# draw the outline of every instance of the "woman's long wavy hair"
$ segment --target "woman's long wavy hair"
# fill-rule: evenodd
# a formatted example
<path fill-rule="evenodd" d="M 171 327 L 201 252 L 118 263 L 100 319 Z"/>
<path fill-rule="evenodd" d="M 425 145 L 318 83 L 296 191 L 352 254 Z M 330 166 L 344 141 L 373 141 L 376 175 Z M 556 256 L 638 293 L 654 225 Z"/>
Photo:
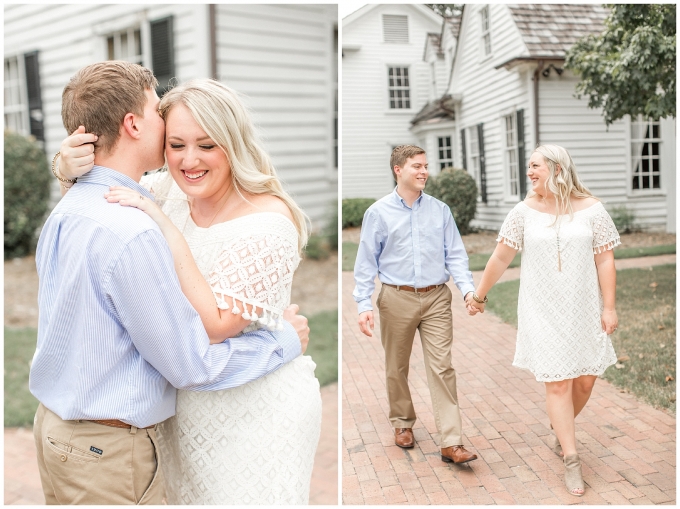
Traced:
<path fill-rule="evenodd" d="M 289 208 L 299 235 L 298 248 L 301 252 L 307 242 L 309 218 L 283 188 L 269 157 L 261 146 L 249 113 L 236 91 L 215 80 L 207 79 L 198 79 L 174 87 L 165 94 L 160 103 L 159 112 L 166 122 L 170 111 L 176 104 L 180 103 L 187 107 L 196 121 L 206 133 L 225 153 L 230 163 L 232 182 L 239 195 L 243 191 L 250 194 L 269 194 L 280 198 Z"/>
<path fill-rule="evenodd" d="M 573 219 L 573 209 L 569 198 L 572 194 L 578 198 L 583 198 L 592 197 L 597 199 L 584 184 L 580 181 L 573 161 L 570 155 L 566 149 L 560 146 L 554 145 L 541 145 L 533 151 L 540 153 L 549 169 L 550 173 L 545 185 L 547 189 L 555 196 L 556 202 L 556 214 L 555 224 L 559 216 L 569 213 L 570 219 Z M 536 194 L 532 189 L 527 194 L 527 198 Z"/>

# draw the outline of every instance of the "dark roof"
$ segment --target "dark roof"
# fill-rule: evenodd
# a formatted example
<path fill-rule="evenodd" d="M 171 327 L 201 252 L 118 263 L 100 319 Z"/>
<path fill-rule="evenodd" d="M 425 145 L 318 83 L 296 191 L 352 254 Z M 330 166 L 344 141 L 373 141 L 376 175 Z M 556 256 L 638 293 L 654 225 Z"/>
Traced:
<path fill-rule="evenodd" d="M 445 25 L 450 29 L 453 36 L 457 39 L 459 34 L 462 16 L 461 13 L 459 13 L 452 16 L 445 18 Z"/>
<path fill-rule="evenodd" d="M 508 6 L 515 22 L 529 51 L 529 57 L 547 57 L 564 58 L 566 50 L 570 48 L 577 40 L 586 35 L 601 33 L 604 29 L 604 21 L 609 13 L 608 9 L 601 5 L 557 4 L 516 4 Z"/>
<path fill-rule="evenodd" d="M 440 43 L 440 35 L 436 33 L 428 33 L 427 35 L 427 39 L 430 45 L 435 49 L 437 53 L 441 52 Z"/>
<path fill-rule="evenodd" d="M 454 113 L 452 109 L 451 100 L 452 99 L 450 95 L 444 95 L 444 96 L 434 101 L 427 103 L 414 117 L 411 121 L 411 125 L 415 125 L 421 123 L 431 123 L 446 120 L 451 120 L 455 119 Z"/>

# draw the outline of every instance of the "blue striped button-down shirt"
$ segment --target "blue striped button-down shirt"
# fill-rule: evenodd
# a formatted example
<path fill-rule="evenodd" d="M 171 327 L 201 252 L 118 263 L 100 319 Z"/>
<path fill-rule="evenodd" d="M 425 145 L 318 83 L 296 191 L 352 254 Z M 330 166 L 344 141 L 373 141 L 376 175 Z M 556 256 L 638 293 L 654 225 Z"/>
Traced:
<path fill-rule="evenodd" d="M 140 210 L 106 202 L 103 195 L 111 185 L 128 186 L 152 200 L 152 195 L 136 182 L 120 173 L 97 165 L 88 174 L 80 178 L 52 212 L 42 230 L 36 256 L 39 279 L 39 322 L 37 346 L 30 372 L 30 390 L 37 399 L 63 419 L 118 419 L 138 427 L 145 427 L 164 420 L 175 413 L 176 387 L 195 391 L 224 389 L 244 384 L 270 372 L 299 355 L 301 350 L 298 337 L 292 326 L 286 322 L 283 332 L 257 331 L 211 346 L 199 316 L 182 293 L 168 245 L 154 221 Z"/>
<path fill-rule="evenodd" d="M 359 313 L 372 309 L 371 298 L 375 285 L 374 281 L 377 274 L 380 281 L 388 284 L 409 286 L 420 288 L 447 282 L 450 274 L 463 296 L 475 289 L 467 255 L 459 232 L 448 205 L 424 193 L 409 207 L 395 190 L 369 207 L 363 218 L 360 241 L 354 272 L 356 285 L 353 294 Z"/>

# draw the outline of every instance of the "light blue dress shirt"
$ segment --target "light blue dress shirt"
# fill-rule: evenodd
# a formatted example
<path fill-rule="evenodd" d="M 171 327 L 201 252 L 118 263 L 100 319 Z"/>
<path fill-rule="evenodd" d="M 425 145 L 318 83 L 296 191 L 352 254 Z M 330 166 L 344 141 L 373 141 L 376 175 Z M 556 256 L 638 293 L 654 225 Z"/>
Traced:
<path fill-rule="evenodd" d="M 382 283 L 420 288 L 446 283 L 450 274 L 463 296 L 474 289 L 472 274 L 469 270 L 469 261 L 460 235 L 449 207 L 444 203 L 424 193 L 409 207 L 399 195 L 396 190 L 370 206 L 364 215 L 354 273 L 356 285 L 353 294 L 359 313 L 372 309 L 371 296 L 374 290 L 376 273 Z"/>
<path fill-rule="evenodd" d="M 30 391 L 40 401 L 64 420 L 118 419 L 138 427 L 145 427 L 162 421 L 175 414 L 176 388 L 199 391 L 226 389 L 244 384 L 275 370 L 301 353 L 299 337 L 287 321 L 282 332 L 259 330 L 211 346 L 199 316 L 182 293 L 168 245 L 155 222 L 141 210 L 105 201 L 104 195 L 111 185 L 128 186 L 152 200 L 150 193 L 133 180 L 111 169 L 96 166 L 77 182 L 51 213 L 41 232 L 36 258 L 39 280 L 39 321 L 37 345 L 30 372 Z"/>

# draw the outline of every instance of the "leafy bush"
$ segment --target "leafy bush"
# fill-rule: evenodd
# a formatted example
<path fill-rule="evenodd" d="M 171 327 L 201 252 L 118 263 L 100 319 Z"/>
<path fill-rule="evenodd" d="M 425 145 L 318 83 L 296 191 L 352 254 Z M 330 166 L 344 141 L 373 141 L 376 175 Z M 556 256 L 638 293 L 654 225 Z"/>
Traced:
<path fill-rule="evenodd" d="M 439 175 L 429 178 L 425 190 L 425 192 L 447 204 L 450 208 L 459 230 L 462 235 L 468 234 L 470 231 L 469 223 L 475 218 L 477 198 L 477 187 L 474 179 L 464 170 L 448 168 L 443 170 Z"/>
<path fill-rule="evenodd" d="M 51 174 L 45 154 L 34 140 L 6 130 L 4 136 L 4 255 L 6 259 L 29 255 L 34 252 L 37 241 L 36 231 L 42 224 L 49 205 Z"/>
<path fill-rule="evenodd" d="M 304 250 L 304 255 L 306 259 L 320 260 L 327 259 L 330 255 L 330 249 L 329 242 L 326 236 L 316 233 L 309 236 L 307 244 Z"/>
<path fill-rule="evenodd" d="M 337 201 L 333 201 L 331 211 L 327 225 L 324 231 L 329 243 L 330 248 L 334 251 L 338 251 L 338 212 Z"/>
<path fill-rule="evenodd" d="M 629 233 L 637 230 L 635 223 L 636 218 L 635 213 L 624 205 L 620 206 L 614 207 L 610 210 L 610 215 L 619 233 Z"/>
<path fill-rule="evenodd" d="M 377 200 L 369 198 L 356 198 L 354 199 L 346 199 L 342 200 L 342 228 L 357 226 L 361 226 L 365 211 Z"/>

